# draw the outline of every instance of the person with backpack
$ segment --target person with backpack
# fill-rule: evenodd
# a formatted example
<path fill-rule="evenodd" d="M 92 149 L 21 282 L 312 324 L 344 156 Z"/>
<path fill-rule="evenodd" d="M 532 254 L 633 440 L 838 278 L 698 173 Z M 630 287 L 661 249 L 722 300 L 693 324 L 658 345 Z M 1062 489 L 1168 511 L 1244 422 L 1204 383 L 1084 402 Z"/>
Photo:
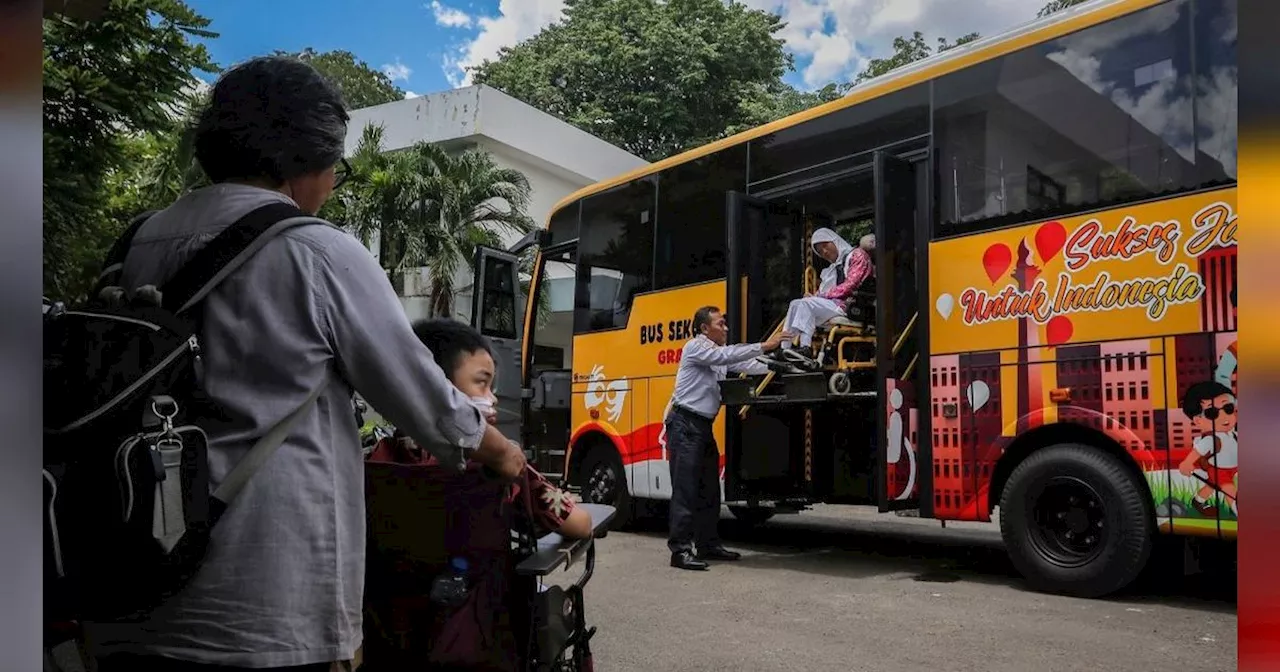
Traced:
<path fill-rule="evenodd" d="M 523 473 L 525 457 L 451 381 L 416 335 L 382 268 L 355 237 L 314 216 L 350 171 L 342 156 L 349 118 L 338 90 L 308 64 L 287 57 L 262 57 L 230 69 L 217 82 L 195 132 L 195 155 L 213 185 L 193 191 L 131 228 L 114 252 L 90 308 L 66 311 L 56 339 L 46 317 L 46 383 L 71 396 L 46 417 L 46 498 L 61 525 L 52 525 L 59 575 L 101 577 L 104 567 L 117 567 L 117 581 L 80 579 L 81 592 L 104 591 L 83 620 L 85 641 L 101 672 L 254 669 L 349 670 L 361 641 L 365 551 L 363 456 L 351 404 L 355 391 L 443 463 L 458 468 L 475 459 L 507 479 Z M 93 531 L 66 511 L 101 516 Z M 95 455 L 113 456 L 103 467 L 77 467 Z M 158 584 L 171 568 L 181 576 L 162 591 Z M 56 341 L 59 363 L 49 364 L 50 339 Z M 171 354 L 156 341 L 175 333 Z M 103 337 L 131 327 L 134 337 Z M 119 529 L 119 540 L 103 539 L 104 530 Z"/>

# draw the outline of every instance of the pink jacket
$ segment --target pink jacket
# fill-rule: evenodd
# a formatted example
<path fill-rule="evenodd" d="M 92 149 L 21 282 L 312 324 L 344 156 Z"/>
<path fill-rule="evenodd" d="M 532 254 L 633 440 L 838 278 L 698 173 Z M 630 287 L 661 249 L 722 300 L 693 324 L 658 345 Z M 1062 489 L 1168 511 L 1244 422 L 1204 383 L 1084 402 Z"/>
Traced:
<path fill-rule="evenodd" d="M 844 281 L 838 284 L 827 291 L 819 294 L 820 297 L 842 302 L 847 301 L 861 284 L 869 277 L 873 276 L 875 271 L 874 264 L 868 252 L 859 247 L 853 249 L 847 257 Z"/>

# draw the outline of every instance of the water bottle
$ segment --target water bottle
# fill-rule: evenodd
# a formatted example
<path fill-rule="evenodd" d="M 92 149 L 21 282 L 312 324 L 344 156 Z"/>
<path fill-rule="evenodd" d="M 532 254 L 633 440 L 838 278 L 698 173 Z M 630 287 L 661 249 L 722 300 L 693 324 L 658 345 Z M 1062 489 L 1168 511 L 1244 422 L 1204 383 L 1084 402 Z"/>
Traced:
<path fill-rule="evenodd" d="M 465 558 L 455 557 L 450 560 L 450 569 L 436 577 L 431 588 L 430 598 L 433 604 L 448 608 L 456 608 L 465 603 L 468 592 L 466 577 L 468 569 L 468 564 Z"/>

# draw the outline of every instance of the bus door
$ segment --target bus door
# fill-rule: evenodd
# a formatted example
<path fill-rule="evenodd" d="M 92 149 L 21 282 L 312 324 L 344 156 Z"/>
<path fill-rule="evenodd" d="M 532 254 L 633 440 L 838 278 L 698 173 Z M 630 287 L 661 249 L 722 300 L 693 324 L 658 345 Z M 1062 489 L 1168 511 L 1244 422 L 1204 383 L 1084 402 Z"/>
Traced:
<path fill-rule="evenodd" d="M 485 246 L 478 246 L 474 260 L 473 293 L 471 323 L 488 341 L 493 351 L 496 369 L 495 395 L 498 400 L 498 428 L 508 437 L 520 436 L 522 424 L 521 357 L 521 329 L 524 312 L 520 295 L 518 274 L 519 260 L 515 254 Z"/>
<path fill-rule="evenodd" d="M 921 314 L 918 286 L 918 233 L 927 211 L 926 163 L 915 164 L 882 151 L 874 155 L 874 194 L 875 204 L 877 337 L 878 387 L 877 393 L 876 492 L 880 511 L 916 509 L 920 507 L 921 479 L 931 474 L 931 466 L 921 458 L 918 440 L 918 420 L 925 414 L 918 402 L 927 399 L 928 387 L 921 382 L 920 371 L 927 371 L 927 347 L 921 347 L 927 313 Z"/>
<path fill-rule="evenodd" d="M 767 337 L 784 314 L 789 300 L 802 295 L 803 269 L 802 218 L 784 203 L 764 201 L 735 191 L 727 194 L 727 240 L 728 262 L 726 308 L 731 326 L 729 343 L 757 342 Z M 742 405 L 725 406 L 725 495 L 727 501 L 772 502 L 811 495 L 805 474 L 804 408 L 800 404 L 759 401 L 744 411 Z"/>
<path fill-rule="evenodd" d="M 521 440 L 536 467 L 552 482 L 558 482 L 567 476 L 566 459 L 571 430 L 573 327 L 574 307 L 580 285 L 577 281 L 577 239 L 542 249 L 534 273 L 537 280 L 531 315 L 530 342 L 526 344 L 528 354 L 526 387 L 524 391 L 524 424 Z"/>

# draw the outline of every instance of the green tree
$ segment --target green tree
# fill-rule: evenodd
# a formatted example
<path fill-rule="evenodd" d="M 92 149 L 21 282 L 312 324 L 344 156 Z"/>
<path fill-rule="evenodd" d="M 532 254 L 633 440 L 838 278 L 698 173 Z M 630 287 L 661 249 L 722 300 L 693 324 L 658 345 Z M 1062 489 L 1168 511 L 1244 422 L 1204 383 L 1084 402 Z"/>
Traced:
<path fill-rule="evenodd" d="M 978 33 L 970 33 L 950 42 L 943 38 L 937 38 L 936 48 L 928 44 L 921 31 L 915 31 L 911 37 L 896 37 L 893 42 L 894 53 L 888 57 L 872 59 L 864 69 L 857 76 L 852 84 L 845 85 L 846 89 L 852 86 L 885 74 L 913 62 L 921 60 L 930 56 L 976 40 L 980 37 Z"/>
<path fill-rule="evenodd" d="M 174 107 L 171 123 L 148 132 L 131 134 L 121 141 L 128 146 L 132 158 L 125 169 L 112 174 L 108 179 L 112 217 L 126 221 L 142 211 L 163 208 L 189 190 L 209 184 L 194 155 L 194 133 L 199 114 L 209 102 L 210 89 L 192 87 Z M 403 99 L 403 93 L 382 73 L 372 69 L 346 51 L 317 52 L 309 48 L 293 54 L 277 51 L 277 55 L 291 56 L 310 63 L 341 90 L 350 109 Z M 344 200 L 334 198 L 321 214 L 335 222 L 345 222 Z"/>
<path fill-rule="evenodd" d="M 139 151 L 128 140 L 149 130 L 168 127 L 190 81 L 192 71 L 215 72 L 206 49 L 194 39 L 217 37 L 206 29 L 209 21 L 178 0 L 110 0 L 102 17 L 88 22 L 57 14 L 43 20 L 44 131 L 43 135 L 44 291 L 49 297 L 66 300 L 79 299 L 91 286 L 105 251 L 126 223 L 110 216 L 110 182 Z"/>
<path fill-rule="evenodd" d="M 396 86 L 386 74 L 373 68 L 349 51 L 339 50 L 319 52 L 309 47 L 299 52 L 275 51 L 276 55 L 292 56 L 312 65 L 340 90 L 349 109 L 359 109 L 404 99 L 405 92 Z"/>
<path fill-rule="evenodd" d="M 200 113 L 208 103 L 210 92 L 207 88 L 188 91 L 175 108 L 172 122 L 165 128 L 148 132 L 131 134 L 122 140 L 131 153 L 126 169 L 112 173 L 106 181 L 110 200 L 109 214 L 116 219 L 129 219 L 142 212 L 164 208 L 189 190 L 208 184 L 208 180 L 194 156 L 194 144 L 196 124 Z"/>
<path fill-rule="evenodd" d="M 742 102 L 743 118 L 741 123 L 731 125 L 726 128 L 726 135 L 737 133 L 805 110 L 839 98 L 842 94 L 841 88 L 833 82 L 816 91 L 802 91 L 778 79 L 766 85 L 760 85 L 758 93 L 746 97 Z"/>
<path fill-rule="evenodd" d="M 767 97 L 793 63 L 776 34 L 783 25 L 778 15 L 716 0 L 567 0 L 564 19 L 516 46 L 503 49 L 495 61 L 485 61 L 473 70 L 475 82 L 494 87 L 644 158 L 655 160 L 724 136 L 730 130 L 760 123 L 762 114 L 776 104 Z"/>
<path fill-rule="evenodd" d="M 1086 1 L 1087 0 L 1052 0 L 1039 10 L 1037 16 L 1042 18 L 1054 13 L 1068 8 Z"/>

